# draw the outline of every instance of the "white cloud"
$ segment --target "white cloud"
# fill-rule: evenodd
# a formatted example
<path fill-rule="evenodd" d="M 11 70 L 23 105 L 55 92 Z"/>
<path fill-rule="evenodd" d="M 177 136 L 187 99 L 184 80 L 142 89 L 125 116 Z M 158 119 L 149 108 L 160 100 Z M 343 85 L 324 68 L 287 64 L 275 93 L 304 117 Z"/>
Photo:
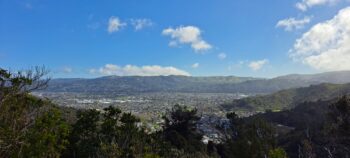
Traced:
<path fill-rule="evenodd" d="M 194 69 L 199 67 L 199 63 L 195 63 L 190 67 L 194 68 Z"/>
<path fill-rule="evenodd" d="M 228 56 L 224 53 L 220 53 L 219 52 L 218 57 L 220 60 L 223 60 Z"/>
<path fill-rule="evenodd" d="M 333 71 L 336 70 L 349 70 L 350 68 L 350 7 L 340 10 L 336 16 L 329 20 L 324 22 L 319 23 L 313 26 L 310 30 L 305 33 L 298 39 L 295 42 L 293 49 L 290 50 L 290 56 L 295 60 L 299 61 L 316 69 L 321 70 Z"/>
<path fill-rule="evenodd" d="M 197 52 L 199 51 L 203 51 L 211 49 L 212 47 L 211 45 L 202 39 L 201 35 L 201 31 L 198 27 L 192 26 L 182 26 L 175 28 L 176 29 L 172 28 L 164 29 L 162 33 L 162 34 L 166 36 L 170 36 L 172 39 L 173 40 L 169 42 L 169 46 L 176 46 L 179 44 L 190 44 L 193 49 Z"/>
<path fill-rule="evenodd" d="M 341 0 L 303 0 L 300 2 L 296 3 L 295 7 L 302 11 L 305 11 L 310 8 L 315 6 L 322 5 L 328 5 L 333 4 Z"/>
<path fill-rule="evenodd" d="M 248 64 L 249 68 L 250 68 L 255 71 L 259 70 L 265 65 L 269 62 L 268 61 L 267 59 L 263 59 L 263 60 L 252 61 Z"/>
<path fill-rule="evenodd" d="M 177 42 L 175 41 L 170 41 L 168 45 L 170 47 L 174 47 L 178 46 Z"/>
<path fill-rule="evenodd" d="M 121 21 L 118 17 L 112 17 L 114 16 L 110 17 L 108 25 L 108 32 L 111 33 L 119 31 L 119 30 L 127 25 L 127 23 Z"/>
<path fill-rule="evenodd" d="M 164 67 L 156 65 L 146 66 L 141 66 L 141 67 L 133 65 L 127 65 L 123 67 L 116 65 L 110 64 L 106 64 L 105 66 L 98 69 L 90 69 L 89 72 L 93 74 L 108 75 L 128 76 L 158 76 L 163 75 L 161 76 L 176 75 L 180 75 L 189 76 L 191 75 L 187 72 L 183 70 L 178 69 L 174 67 L 168 66 L 170 67 Z"/>
<path fill-rule="evenodd" d="M 285 31 L 292 31 L 294 30 L 303 28 L 306 24 L 310 23 L 311 19 L 312 18 L 307 16 L 302 19 L 298 19 L 292 18 L 285 19 L 278 21 L 278 24 L 277 22 L 276 27 L 280 27 L 284 28 Z"/>
<path fill-rule="evenodd" d="M 70 73 L 74 70 L 70 67 L 64 67 L 63 70 L 64 73 Z"/>
<path fill-rule="evenodd" d="M 227 68 L 228 71 L 231 71 L 236 69 L 240 69 L 245 66 L 248 61 L 244 61 L 240 60 L 242 61 L 238 61 L 234 63 L 231 63 Z"/>
<path fill-rule="evenodd" d="M 141 30 L 146 27 L 150 27 L 154 24 L 153 23 L 150 19 L 131 19 L 131 24 L 135 27 L 133 28 L 137 31 Z"/>

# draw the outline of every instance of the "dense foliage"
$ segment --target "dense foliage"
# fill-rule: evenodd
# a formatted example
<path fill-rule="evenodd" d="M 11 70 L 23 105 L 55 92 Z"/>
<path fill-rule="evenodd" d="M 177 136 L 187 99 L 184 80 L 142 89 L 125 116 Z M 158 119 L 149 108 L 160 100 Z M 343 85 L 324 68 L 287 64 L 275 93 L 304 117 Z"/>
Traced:
<path fill-rule="evenodd" d="M 279 125 L 278 145 L 284 148 L 290 157 L 322 157 L 326 158 L 333 157 L 333 158 L 340 157 L 349 157 L 350 152 L 349 148 L 350 146 L 349 142 L 350 136 L 349 131 L 350 99 L 346 96 L 334 99 L 328 101 L 306 102 L 299 104 L 296 108 L 289 110 L 278 112 L 269 112 L 256 115 L 248 119 L 253 119 L 257 117 L 263 118 L 269 122 Z M 280 126 L 281 124 L 287 126 Z"/>
<path fill-rule="evenodd" d="M 350 94 L 350 84 L 335 84 L 323 83 L 325 84 L 313 85 L 307 87 L 282 90 L 278 92 L 268 95 L 258 96 L 254 96 L 241 99 L 235 100 L 231 103 L 229 103 L 222 105 L 225 109 L 231 110 L 240 109 L 247 109 L 253 111 L 263 111 L 267 109 L 276 111 L 294 108 L 297 105 L 306 101 L 328 100 L 346 94 Z"/>
<path fill-rule="evenodd" d="M 29 94 L 30 91 L 43 88 L 47 85 L 48 79 L 43 80 L 41 79 L 46 73 L 45 69 L 36 68 L 34 71 L 19 72 L 13 74 L 0 68 L 0 153 L 1 157 L 21 157 L 25 156 L 32 157 L 58 157 L 65 148 L 68 143 L 67 137 L 69 133 L 69 127 L 61 117 L 61 114 L 58 108 L 49 101 L 34 97 Z"/>

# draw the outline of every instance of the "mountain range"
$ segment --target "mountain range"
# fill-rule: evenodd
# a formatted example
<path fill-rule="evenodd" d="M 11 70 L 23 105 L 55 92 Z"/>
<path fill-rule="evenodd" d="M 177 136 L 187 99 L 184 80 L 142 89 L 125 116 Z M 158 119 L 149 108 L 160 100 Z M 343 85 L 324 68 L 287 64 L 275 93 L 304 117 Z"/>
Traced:
<path fill-rule="evenodd" d="M 90 79 L 79 78 L 57 79 L 52 79 L 48 87 L 45 91 L 48 92 L 74 92 L 81 93 L 104 94 L 129 94 L 155 92 L 179 92 L 202 93 L 233 93 L 258 94 L 270 94 L 282 90 L 292 88 L 305 87 L 318 84 L 325 83 L 341 84 L 350 82 L 350 71 L 338 71 L 336 72 L 330 72 L 315 74 L 308 74 L 304 75 L 300 74 L 294 74 L 272 78 L 270 79 L 262 78 L 227 76 L 202 77 L 182 76 L 108 76 Z"/>

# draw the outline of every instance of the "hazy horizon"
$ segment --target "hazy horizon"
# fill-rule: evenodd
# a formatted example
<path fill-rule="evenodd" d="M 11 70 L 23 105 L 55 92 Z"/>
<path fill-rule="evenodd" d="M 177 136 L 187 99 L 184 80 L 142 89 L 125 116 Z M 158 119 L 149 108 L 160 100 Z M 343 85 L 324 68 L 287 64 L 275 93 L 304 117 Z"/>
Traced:
<path fill-rule="evenodd" d="M 107 77 L 114 77 L 112 76 L 121 77 L 151 77 L 168 76 L 176 76 L 193 77 L 237 77 L 248 78 L 265 79 L 271 79 L 275 78 L 280 77 L 291 75 L 312 75 L 328 73 L 337 72 L 350 72 L 350 70 L 344 70 L 340 71 L 330 71 L 324 72 L 306 73 L 296 73 L 284 74 L 276 76 L 268 77 L 248 76 L 227 75 L 214 75 L 210 76 L 202 75 L 195 76 L 191 75 L 190 76 L 178 75 L 163 75 L 149 76 L 131 75 L 127 76 L 113 75 L 97 76 L 83 77 L 54 77 L 53 75 L 52 79 L 91 79 Z"/>

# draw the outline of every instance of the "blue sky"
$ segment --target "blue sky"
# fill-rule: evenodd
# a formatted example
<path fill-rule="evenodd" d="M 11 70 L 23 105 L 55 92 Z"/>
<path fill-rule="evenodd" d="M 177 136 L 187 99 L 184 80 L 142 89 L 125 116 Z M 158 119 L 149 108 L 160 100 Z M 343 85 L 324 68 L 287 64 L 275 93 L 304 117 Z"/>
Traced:
<path fill-rule="evenodd" d="M 0 0 L 0 68 L 23 69 L 33 66 L 44 65 L 51 70 L 52 77 L 94 77 L 106 75 L 165 75 L 174 74 L 200 76 L 225 75 L 265 77 L 272 77 L 292 73 L 313 73 L 327 71 L 350 70 L 350 64 L 340 64 L 350 58 L 350 48 L 343 43 L 350 42 L 350 23 L 344 23 L 350 15 L 350 2 L 346 0 L 254 0 L 222 0 L 218 1 L 210 0 L 178 0 L 174 1 L 154 0 L 143 1 L 139 0 L 115 0 L 93 1 L 63 0 L 59 1 L 49 0 Z"/>

